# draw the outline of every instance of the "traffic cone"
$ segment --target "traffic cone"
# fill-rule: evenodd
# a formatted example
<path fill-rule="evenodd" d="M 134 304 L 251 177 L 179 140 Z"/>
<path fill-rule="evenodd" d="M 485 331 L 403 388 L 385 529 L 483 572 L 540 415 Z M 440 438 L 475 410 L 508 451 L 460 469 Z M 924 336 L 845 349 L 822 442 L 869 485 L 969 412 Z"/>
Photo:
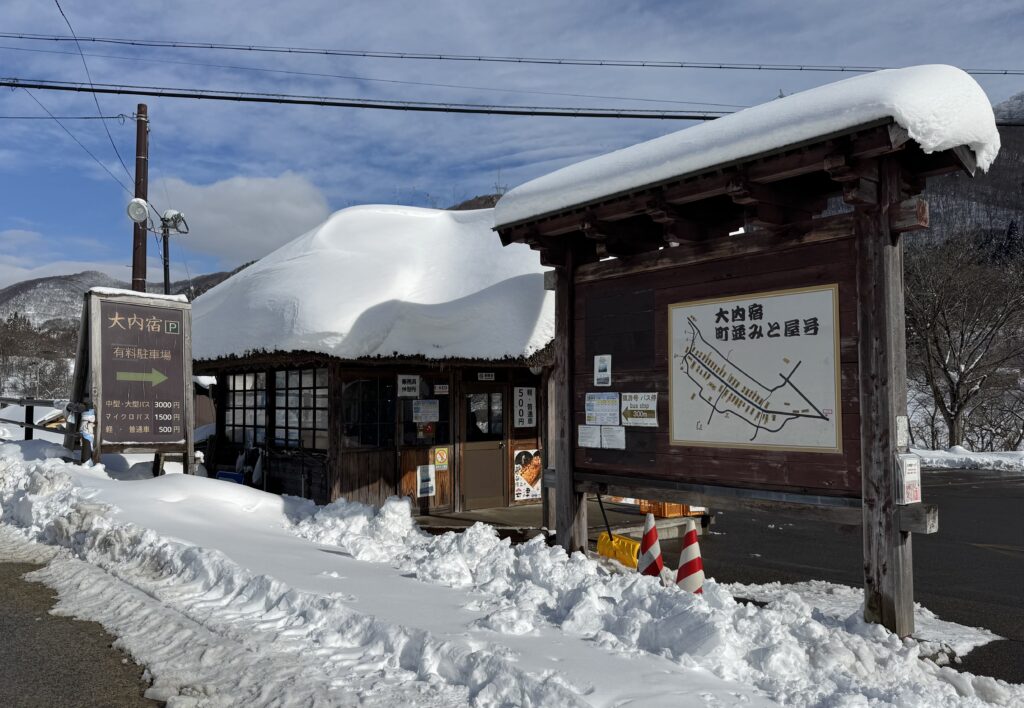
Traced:
<path fill-rule="evenodd" d="M 703 583 L 705 578 L 695 522 L 691 519 L 686 519 L 686 528 L 676 578 L 676 584 L 684 590 L 701 595 Z"/>
<path fill-rule="evenodd" d="M 646 575 L 659 576 L 663 568 L 663 561 L 654 515 L 649 512 L 646 517 L 643 534 L 640 546 L 640 554 L 637 567 L 640 573 Z"/>

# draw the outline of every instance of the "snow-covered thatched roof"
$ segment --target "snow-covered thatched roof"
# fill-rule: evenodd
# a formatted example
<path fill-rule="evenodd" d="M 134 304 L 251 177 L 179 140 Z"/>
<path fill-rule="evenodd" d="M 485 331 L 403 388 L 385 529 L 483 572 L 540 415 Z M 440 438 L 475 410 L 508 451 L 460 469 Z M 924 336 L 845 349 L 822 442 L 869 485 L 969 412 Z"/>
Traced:
<path fill-rule="evenodd" d="M 545 291 L 538 255 L 525 246 L 503 248 L 493 231 L 493 210 L 447 211 L 400 206 L 373 205 L 348 208 L 333 214 L 327 221 L 204 293 L 193 303 L 193 357 L 206 360 L 255 352 L 313 351 L 345 359 L 422 356 L 431 359 L 468 359 L 491 360 L 528 357 L 544 348 L 554 335 L 553 293 Z"/>
<path fill-rule="evenodd" d="M 967 145 L 975 154 L 978 167 L 986 171 L 1000 149 L 1000 140 L 989 100 L 977 82 L 962 70 L 947 65 L 928 65 L 870 73 L 794 94 L 680 131 L 569 166 L 516 187 L 503 196 L 494 209 L 497 228 L 725 164 L 754 157 L 887 119 L 895 120 L 927 154 Z"/>

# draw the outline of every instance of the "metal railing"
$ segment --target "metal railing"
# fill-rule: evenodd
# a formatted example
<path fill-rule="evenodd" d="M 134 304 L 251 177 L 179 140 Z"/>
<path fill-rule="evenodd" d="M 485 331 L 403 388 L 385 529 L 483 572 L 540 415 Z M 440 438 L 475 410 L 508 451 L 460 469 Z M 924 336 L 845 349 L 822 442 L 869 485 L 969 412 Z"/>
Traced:
<path fill-rule="evenodd" d="M 35 407 L 55 408 L 74 413 L 82 412 L 86 407 L 82 404 L 71 404 L 67 399 L 44 399 L 0 396 L 0 404 L 15 405 L 24 407 L 24 420 L 20 421 L 8 418 L 0 417 L 0 422 L 21 426 L 24 430 L 24 440 L 33 440 L 33 431 L 38 430 L 51 432 L 59 434 L 66 434 L 68 426 L 52 427 L 35 424 Z M 5 412 L 0 408 L 0 416 Z"/>

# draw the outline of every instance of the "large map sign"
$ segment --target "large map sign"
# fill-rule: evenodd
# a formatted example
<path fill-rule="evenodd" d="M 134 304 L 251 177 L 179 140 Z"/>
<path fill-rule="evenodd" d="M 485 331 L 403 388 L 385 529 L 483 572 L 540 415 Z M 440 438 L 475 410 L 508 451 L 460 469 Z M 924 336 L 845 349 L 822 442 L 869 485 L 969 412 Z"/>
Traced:
<path fill-rule="evenodd" d="M 830 453 L 841 452 L 840 391 L 838 344 L 838 286 L 825 286 L 757 293 L 742 296 L 673 304 L 669 308 L 670 344 L 670 428 L 672 444 L 797 450 Z"/>

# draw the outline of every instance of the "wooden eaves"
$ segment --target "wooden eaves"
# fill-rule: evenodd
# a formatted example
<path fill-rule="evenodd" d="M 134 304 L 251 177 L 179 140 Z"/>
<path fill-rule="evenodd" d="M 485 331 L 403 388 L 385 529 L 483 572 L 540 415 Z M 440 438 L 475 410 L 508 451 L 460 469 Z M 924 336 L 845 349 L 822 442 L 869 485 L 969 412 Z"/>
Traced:
<path fill-rule="evenodd" d="M 611 256 L 626 257 L 657 250 L 666 245 L 697 246 L 741 228 L 795 231 L 826 208 L 829 197 L 841 193 L 846 204 L 870 204 L 877 197 L 877 157 L 896 154 L 904 172 L 903 197 L 909 199 L 923 191 L 925 178 L 961 169 L 972 176 L 977 165 L 972 151 L 965 146 L 926 155 L 902 127 L 890 119 L 695 172 L 496 228 L 504 245 L 524 242 L 540 252 L 544 265 L 562 266 L 567 248 L 573 247 L 576 266 Z M 894 210 L 892 228 L 898 232 L 927 227 L 927 207 L 923 201 L 913 199 Z"/>

